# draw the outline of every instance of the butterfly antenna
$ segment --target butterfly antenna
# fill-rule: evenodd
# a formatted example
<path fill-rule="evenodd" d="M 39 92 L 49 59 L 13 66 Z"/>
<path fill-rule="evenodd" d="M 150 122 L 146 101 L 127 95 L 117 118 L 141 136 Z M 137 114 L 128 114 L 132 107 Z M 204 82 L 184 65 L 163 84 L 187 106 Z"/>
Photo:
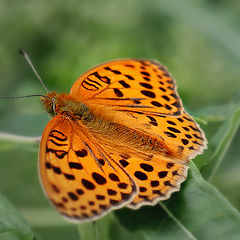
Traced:
<path fill-rule="evenodd" d="M 33 95 L 18 96 L 0 96 L 0 99 L 10 99 L 23 98 L 36 97 L 36 96 L 39 97 L 46 97 L 46 98 L 48 97 L 44 95 L 35 94 Z"/>
<path fill-rule="evenodd" d="M 19 52 L 22 56 L 23 55 L 26 60 L 30 66 L 37 77 L 40 81 L 42 85 L 48 93 L 49 91 L 47 87 L 46 87 L 43 81 L 36 70 L 29 57 L 26 52 L 20 49 Z"/>

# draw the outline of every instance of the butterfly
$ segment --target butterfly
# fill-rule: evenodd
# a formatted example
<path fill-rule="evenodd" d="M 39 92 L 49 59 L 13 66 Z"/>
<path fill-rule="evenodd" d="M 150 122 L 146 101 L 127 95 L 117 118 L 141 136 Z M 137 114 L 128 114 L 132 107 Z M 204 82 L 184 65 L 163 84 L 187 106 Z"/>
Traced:
<path fill-rule="evenodd" d="M 144 205 L 153 205 L 162 200 L 168 199 L 173 192 L 179 191 L 181 183 L 186 179 L 189 161 L 206 148 L 207 142 L 204 133 L 199 126 L 185 111 L 176 89 L 175 81 L 166 68 L 158 62 L 144 59 L 124 59 L 110 61 L 92 68 L 80 76 L 73 85 L 69 94 L 63 93 L 49 92 L 40 98 L 43 105 L 49 114 L 53 116 L 45 128 L 42 135 L 39 153 L 39 174 L 43 189 L 52 204 L 64 217 L 73 222 L 90 221 L 95 220 L 113 210 L 125 207 L 137 209 Z"/>

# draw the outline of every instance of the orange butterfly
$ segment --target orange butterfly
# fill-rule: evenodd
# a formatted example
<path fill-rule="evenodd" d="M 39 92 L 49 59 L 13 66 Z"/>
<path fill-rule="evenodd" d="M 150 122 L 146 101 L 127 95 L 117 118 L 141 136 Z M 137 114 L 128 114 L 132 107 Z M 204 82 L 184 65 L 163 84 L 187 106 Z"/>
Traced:
<path fill-rule="evenodd" d="M 165 67 L 155 61 L 136 59 L 126 59 L 106 62 L 91 69 L 83 74 L 73 85 L 70 94 L 50 92 L 40 98 L 46 109 L 53 117 L 46 127 L 43 133 L 40 146 L 39 161 L 40 176 L 43 188 L 47 196 L 56 209 L 69 220 L 80 222 L 94 220 L 114 209 L 125 206 L 136 209 L 144 205 L 154 205 L 160 200 L 168 199 L 172 192 L 180 190 L 180 184 L 186 179 L 188 167 L 187 163 L 206 148 L 207 141 L 203 132 L 198 125 L 184 110 L 180 99 L 176 91 L 175 81 Z"/>

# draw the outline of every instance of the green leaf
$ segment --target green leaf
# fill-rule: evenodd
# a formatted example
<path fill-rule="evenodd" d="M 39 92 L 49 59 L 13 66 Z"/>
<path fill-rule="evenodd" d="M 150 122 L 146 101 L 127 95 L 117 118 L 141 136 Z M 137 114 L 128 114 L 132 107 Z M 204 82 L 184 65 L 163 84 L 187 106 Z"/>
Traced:
<path fill-rule="evenodd" d="M 128 229 L 131 231 L 140 231 L 146 240 L 165 239 L 163 240 L 174 239 L 182 240 L 191 239 L 216 239 L 221 240 L 228 239 L 235 240 L 239 239 L 240 233 L 240 215 L 216 188 L 203 179 L 199 171 L 193 163 L 191 162 L 188 180 L 184 183 L 181 191 L 174 194 L 169 200 L 161 202 L 157 205 L 153 207 L 144 207 L 137 211 L 126 209 L 120 210 L 115 213 L 121 223 Z"/>
<path fill-rule="evenodd" d="M 78 230 L 80 235 L 80 239 L 83 240 L 113 240 L 111 239 L 118 240 L 126 239 L 137 240 L 144 240 L 144 237 L 139 233 L 132 232 L 123 227 L 112 213 L 109 213 L 109 214 L 102 218 L 96 221 L 97 222 L 83 223 L 78 225 Z"/>
<path fill-rule="evenodd" d="M 202 168 L 201 172 L 208 181 L 212 181 L 225 155 L 228 150 L 235 135 L 236 135 L 239 128 L 240 120 L 240 95 L 239 90 L 238 92 L 231 102 L 227 104 L 215 106 L 209 106 L 199 112 L 200 116 L 205 116 L 204 119 L 209 123 L 205 130 L 207 134 L 208 142 L 208 149 L 204 151 L 204 154 L 197 157 L 194 161 L 200 169 Z"/>
<path fill-rule="evenodd" d="M 218 143 L 218 144 L 214 153 L 211 157 L 208 165 L 203 169 L 203 173 L 206 178 L 210 181 L 212 180 L 216 173 L 227 151 L 228 150 L 233 139 L 236 134 L 240 124 L 240 108 L 239 108 L 235 110 L 234 114 L 229 116 L 224 123 L 217 134 L 216 135 L 214 139 L 213 137 L 213 142 Z"/>
<path fill-rule="evenodd" d="M 238 95 L 236 99 L 235 97 L 229 104 L 209 106 L 196 114 L 204 117 L 202 118 L 207 121 L 208 125 L 203 127 L 207 134 L 208 144 L 208 149 L 205 150 L 203 154 L 196 157 L 194 161 L 199 168 L 204 168 L 201 172 L 208 180 L 212 179 L 216 172 L 220 164 L 231 144 L 232 140 L 236 134 L 239 127 L 240 121 L 240 103 L 240 98 Z"/>
<path fill-rule="evenodd" d="M 1 194 L 0 195 L 0 240 L 33 240 L 37 239 L 34 234 L 33 232 L 25 221 L 7 199 Z"/>
<path fill-rule="evenodd" d="M 108 215 L 96 222 L 84 223 L 78 225 L 78 230 L 80 235 L 80 239 L 83 240 L 99 240 L 104 239 L 109 240 L 109 231 L 110 225 L 109 227 L 111 220 L 110 221 L 111 216 L 110 214 Z"/>

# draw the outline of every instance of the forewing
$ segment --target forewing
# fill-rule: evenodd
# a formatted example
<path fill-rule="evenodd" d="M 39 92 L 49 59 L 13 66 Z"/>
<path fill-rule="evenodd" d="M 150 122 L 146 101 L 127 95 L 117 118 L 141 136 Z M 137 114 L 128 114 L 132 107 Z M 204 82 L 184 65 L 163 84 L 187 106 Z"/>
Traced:
<path fill-rule="evenodd" d="M 199 126 L 184 110 L 180 99 L 176 91 L 175 81 L 165 67 L 156 61 L 132 59 L 111 61 L 95 67 L 83 74 L 73 85 L 70 93 L 86 104 L 91 110 L 102 106 L 102 110 L 100 115 L 105 115 L 110 121 L 118 123 L 138 131 L 146 133 L 150 136 L 161 140 L 169 152 L 173 157 L 186 163 L 196 155 L 202 152 L 206 147 L 207 142 L 204 134 Z"/>
<path fill-rule="evenodd" d="M 116 163 L 102 152 L 92 141 L 88 135 L 87 129 L 85 133 L 83 128 L 69 119 L 61 115 L 57 115 L 47 125 L 43 133 L 40 148 L 39 162 L 40 176 L 43 188 L 50 201 L 59 212 L 70 220 L 75 221 L 83 221 L 94 220 L 112 210 L 118 208 L 129 203 L 136 194 L 137 189 L 134 182 L 125 171 Z"/>
<path fill-rule="evenodd" d="M 157 115 L 178 115 L 182 113 L 182 103 L 176 91 L 175 82 L 171 75 L 166 68 L 156 61 L 136 59 L 127 59 L 125 60 L 120 60 L 112 61 L 96 66 L 80 76 L 72 86 L 70 93 L 76 97 L 82 102 L 90 107 L 96 104 L 99 106 L 108 106 L 113 111 L 118 111 L 131 112 L 140 111 L 143 113 L 151 113 Z"/>

